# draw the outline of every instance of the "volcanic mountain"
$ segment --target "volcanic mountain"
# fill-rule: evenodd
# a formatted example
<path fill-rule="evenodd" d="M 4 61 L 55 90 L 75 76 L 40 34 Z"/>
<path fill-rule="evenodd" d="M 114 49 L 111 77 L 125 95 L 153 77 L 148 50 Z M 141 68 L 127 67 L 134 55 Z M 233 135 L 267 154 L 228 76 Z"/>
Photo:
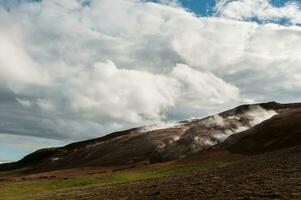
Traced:
<path fill-rule="evenodd" d="M 182 121 L 165 127 L 147 126 L 113 133 L 100 138 L 75 143 L 62 147 L 39 150 L 25 157 L 21 160 L 17 162 L 0 165 L 0 171 L 12 170 L 22 168 L 26 168 L 27 172 L 33 173 L 67 169 L 88 167 L 125 166 L 147 164 L 176 160 L 186 159 L 194 155 L 204 152 L 220 149 L 226 150 L 234 153 L 249 154 L 256 154 L 260 153 L 297 145 L 301 145 L 301 104 L 281 104 L 274 102 L 259 104 L 243 105 L 216 115 L 211 116 L 201 119 L 194 119 Z"/>

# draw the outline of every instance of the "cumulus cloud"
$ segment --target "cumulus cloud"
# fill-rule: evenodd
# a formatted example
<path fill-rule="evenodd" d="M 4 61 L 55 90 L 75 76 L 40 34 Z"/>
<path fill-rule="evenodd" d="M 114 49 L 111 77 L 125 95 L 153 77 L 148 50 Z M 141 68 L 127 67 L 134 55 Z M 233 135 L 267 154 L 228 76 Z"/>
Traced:
<path fill-rule="evenodd" d="M 177 64 L 173 69 L 170 75 L 175 78 L 180 83 L 181 87 L 181 91 L 179 94 L 180 96 L 178 97 L 179 105 L 186 105 L 193 108 L 205 108 L 205 107 L 209 110 L 211 106 L 216 106 L 226 104 L 226 103 L 231 104 L 230 102 L 247 102 L 247 99 L 244 100 L 240 94 L 239 88 L 226 82 L 219 78 L 215 75 L 209 72 L 203 72 L 193 69 L 186 65 L 181 64 Z"/>
<path fill-rule="evenodd" d="M 232 107 L 239 104 L 257 101 L 300 101 L 301 75 L 301 28 L 297 26 L 284 26 L 277 24 L 261 24 L 243 20 L 255 16 L 262 19 L 277 18 L 289 18 L 293 24 L 298 24 L 298 7 L 294 4 L 288 4 L 281 8 L 275 8 L 267 1 L 256 1 L 258 4 L 245 1 L 220 1 L 217 5 L 218 14 L 213 17 L 198 17 L 184 9 L 176 2 L 171 4 L 166 1 L 159 3 L 135 0 L 110 0 L 88 1 L 67 0 L 55 1 L 23 1 L 0 5 L 0 121 L 0 130 L 7 133 L 49 138 L 82 139 L 99 136 L 111 131 L 153 123 L 167 122 L 193 117 L 198 117 Z M 237 12 L 238 8 L 245 9 L 254 9 L 259 12 L 245 12 L 245 16 Z"/>
<path fill-rule="evenodd" d="M 299 55 L 301 48 L 299 44 L 301 27 L 293 26 L 287 27 L 274 24 L 266 24 L 260 25 L 253 22 L 245 22 L 216 18 L 205 19 L 201 19 L 194 29 L 198 29 L 193 31 L 184 25 L 184 29 L 175 40 L 175 48 L 180 56 L 188 63 L 196 68 L 213 72 L 225 81 L 233 84 L 237 86 L 243 94 L 253 97 L 258 101 L 263 101 L 270 98 L 281 99 L 285 101 L 296 99 L 293 93 L 300 88 L 300 79 L 299 75 L 301 69 Z M 286 94 L 281 97 L 275 94 L 278 90 Z"/>
<path fill-rule="evenodd" d="M 76 81 L 72 88 L 70 97 L 72 111 L 90 117 L 104 117 L 136 123 L 147 120 L 152 121 L 158 121 L 165 119 L 164 110 L 178 106 L 185 106 L 197 109 L 206 107 L 209 111 L 210 106 L 215 105 L 222 105 L 228 102 L 243 102 L 239 93 L 239 89 L 232 85 L 225 82 L 209 72 L 202 72 L 195 70 L 188 66 L 183 64 L 177 64 L 169 74 L 155 74 L 147 72 L 130 69 L 119 69 L 113 62 L 109 61 L 96 63 L 92 71 L 82 72 L 77 78 L 81 81 Z"/>
<path fill-rule="evenodd" d="M 174 105 L 175 97 L 177 90 L 177 81 L 165 76 L 152 74 L 147 72 L 125 69 L 118 69 L 112 61 L 102 62 L 95 63 L 93 71 L 84 72 L 78 77 L 80 80 L 74 86 L 71 97 L 71 107 L 75 112 L 92 117 L 100 116 L 101 117 L 109 117 L 113 119 L 127 118 L 125 120 L 132 122 L 140 122 L 143 118 L 148 119 L 159 119 L 162 111 L 163 110 Z"/>
<path fill-rule="evenodd" d="M 47 75 L 38 69 L 38 65 L 29 55 L 26 51 L 25 44 L 22 37 L 20 29 L 14 25 L 10 23 L 16 19 L 11 16 L 0 8 L 0 25 L 1 23 L 0 40 L 1 45 L 0 48 L 0 84 L 14 84 L 12 83 L 21 84 L 41 84 L 45 85 L 49 82 Z"/>

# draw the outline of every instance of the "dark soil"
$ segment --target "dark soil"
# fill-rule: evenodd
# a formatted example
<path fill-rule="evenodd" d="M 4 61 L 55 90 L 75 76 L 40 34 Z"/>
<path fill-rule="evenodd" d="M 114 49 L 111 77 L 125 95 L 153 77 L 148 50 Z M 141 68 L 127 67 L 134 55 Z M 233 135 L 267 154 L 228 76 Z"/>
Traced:
<path fill-rule="evenodd" d="M 94 186 L 67 190 L 46 195 L 37 199 L 66 199 L 134 199 L 202 199 L 209 200 L 213 199 L 220 200 L 231 199 L 250 200 L 279 199 L 288 200 L 301 199 L 301 145 L 297 147 L 269 153 L 253 156 L 249 156 L 239 161 L 227 164 L 205 171 L 187 173 L 179 175 L 157 179 L 133 183 L 116 185 L 103 187 Z"/>

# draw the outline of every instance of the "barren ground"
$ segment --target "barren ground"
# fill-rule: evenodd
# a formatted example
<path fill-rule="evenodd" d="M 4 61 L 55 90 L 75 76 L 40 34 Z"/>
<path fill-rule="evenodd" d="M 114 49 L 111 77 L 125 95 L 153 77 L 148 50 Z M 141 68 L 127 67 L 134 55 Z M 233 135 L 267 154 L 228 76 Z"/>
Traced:
<path fill-rule="evenodd" d="M 226 163 L 217 167 L 199 171 L 187 172 L 182 174 L 154 179 L 131 183 L 108 186 L 93 186 L 64 190 L 58 192 L 45 194 L 35 198 L 42 200 L 51 198 L 54 199 L 140 199 L 233 199 L 288 199 L 301 199 L 301 146 L 276 152 L 253 156 L 233 162 Z"/>

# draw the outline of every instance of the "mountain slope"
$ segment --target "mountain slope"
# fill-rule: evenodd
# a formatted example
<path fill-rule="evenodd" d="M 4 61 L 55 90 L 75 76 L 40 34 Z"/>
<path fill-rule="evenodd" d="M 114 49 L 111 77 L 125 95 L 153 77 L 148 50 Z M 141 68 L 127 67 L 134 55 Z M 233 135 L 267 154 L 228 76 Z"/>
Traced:
<path fill-rule="evenodd" d="M 301 109 L 299 108 L 288 110 L 277 115 L 270 119 L 265 121 L 254 127 L 241 133 L 230 136 L 221 146 L 232 152 L 239 153 L 244 153 L 249 154 L 260 153 L 277 150 L 278 149 L 287 148 L 299 145 L 301 145 Z"/>
<path fill-rule="evenodd" d="M 131 165 L 139 163 L 154 163 L 166 161 L 182 159 L 203 151 L 217 144 L 221 143 L 228 138 L 220 147 L 229 149 L 230 151 L 239 152 L 241 147 L 244 146 L 241 151 L 251 151 L 245 148 L 257 149 L 257 145 L 263 145 L 267 143 L 264 141 L 253 146 L 244 144 L 249 142 L 253 144 L 258 140 L 257 135 L 261 135 L 266 132 L 265 127 L 266 122 L 280 118 L 279 127 L 275 126 L 281 133 L 276 140 L 282 140 L 283 135 L 281 126 L 292 125 L 287 128 L 283 128 L 283 131 L 296 130 L 296 134 L 293 134 L 292 138 L 285 142 L 286 145 L 293 141 L 295 137 L 299 138 L 298 129 L 298 117 L 293 122 L 289 123 L 289 118 L 298 113 L 301 104 L 279 104 L 271 101 L 270 103 L 240 106 L 234 109 L 212 116 L 201 119 L 187 120 L 178 123 L 166 128 L 142 127 L 125 131 L 118 132 L 96 139 L 75 143 L 59 148 L 41 150 L 27 156 L 23 159 L 17 162 L 8 164 L 0 165 L 0 170 L 10 170 L 22 168 L 27 168 L 27 172 L 38 172 L 65 169 L 87 167 L 112 166 Z M 255 138 L 251 139 L 244 139 L 250 135 Z M 274 125 L 267 129 L 272 131 Z M 267 135 L 267 137 L 275 137 L 272 135 Z M 277 144 L 277 141 L 270 144 Z"/>

